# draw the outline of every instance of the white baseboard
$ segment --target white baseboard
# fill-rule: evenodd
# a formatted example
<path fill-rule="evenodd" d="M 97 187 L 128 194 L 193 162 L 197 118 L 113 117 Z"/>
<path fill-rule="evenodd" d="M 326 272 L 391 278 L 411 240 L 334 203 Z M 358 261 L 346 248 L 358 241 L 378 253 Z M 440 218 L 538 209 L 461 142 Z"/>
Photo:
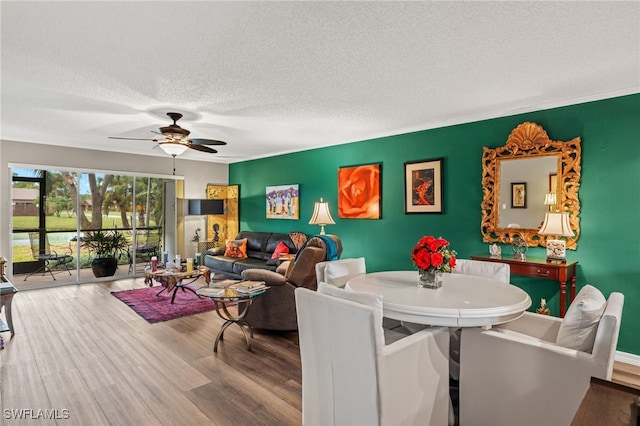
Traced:
<path fill-rule="evenodd" d="M 638 355 L 617 351 L 616 350 L 615 360 L 621 362 L 637 366 L 640 366 L 640 355 Z"/>

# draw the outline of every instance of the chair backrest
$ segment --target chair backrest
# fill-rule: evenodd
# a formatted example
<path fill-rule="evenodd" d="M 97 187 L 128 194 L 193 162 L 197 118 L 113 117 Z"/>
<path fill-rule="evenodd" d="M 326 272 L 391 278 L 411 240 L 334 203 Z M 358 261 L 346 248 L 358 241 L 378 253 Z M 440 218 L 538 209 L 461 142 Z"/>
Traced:
<path fill-rule="evenodd" d="M 381 350 L 376 337 L 376 317 L 374 308 L 360 303 L 331 296 L 302 288 L 297 288 L 295 292 L 302 371 L 302 408 L 304 425 L 366 424 L 371 425 L 379 424 L 380 417 L 378 364 Z"/>
<path fill-rule="evenodd" d="M 304 287 L 316 290 L 317 284 L 315 269 L 315 265 L 325 259 L 326 255 L 325 249 L 315 246 L 306 246 L 296 256 L 295 260 L 291 261 L 290 265 L 285 274 L 285 279 L 298 287 Z"/>
<path fill-rule="evenodd" d="M 159 228 L 157 229 L 153 229 L 143 230 L 137 231 L 136 236 L 136 247 L 139 249 L 143 248 L 147 249 L 151 248 L 155 248 L 159 249 L 161 241 L 161 234 L 162 230 Z"/>
<path fill-rule="evenodd" d="M 621 321 L 622 312 L 624 303 L 624 294 L 617 292 L 613 292 L 609 296 L 605 310 L 599 322 L 593 347 L 592 354 L 594 361 L 594 367 L 592 371 L 592 376 L 606 380 L 611 380 Z"/>
<path fill-rule="evenodd" d="M 452 273 L 457 273 L 494 278 L 506 284 L 510 284 L 510 268 L 509 264 L 503 263 L 482 261 L 466 259 L 456 259 L 456 266 L 452 269 Z"/>
<path fill-rule="evenodd" d="M 318 263 L 315 267 L 317 282 L 325 282 L 341 288 L 345 286 L 348 280 L 352 277 L 366 273 L 366 264 L 364 256 L 359 258 L 355 258 L 341 259 L 333 261 L 326 261 Z"/>
<path fill-rule="evenodd" d="M 44 255 L 50 254 L 50 246 L 47 234 L 45 232 L 44 246 L 44 250 L 42 253 L 40 250 L 40 232 L 29 232 L 30 245 L 32 253 L 34 259 L 38 260 L 41 254 L 46 254 Z"/>

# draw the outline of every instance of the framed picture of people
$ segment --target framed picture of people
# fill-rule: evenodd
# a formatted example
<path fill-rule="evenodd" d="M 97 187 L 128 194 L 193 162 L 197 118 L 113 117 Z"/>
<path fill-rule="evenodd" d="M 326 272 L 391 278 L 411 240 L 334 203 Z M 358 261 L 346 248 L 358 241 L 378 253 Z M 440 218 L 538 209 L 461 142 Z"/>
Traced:
<path fill-rule="evenodd" d="M 265 200 L 266 204 L 266 219 L 286 219 L 299 220 L 299 184 L 291 184 L 289 185 L 267 186 L 266 189 L 266 196 Z"/>
<path fill-rule="evenodd" d="M 443 188 L 443 158 L 434 159 L 404 162 L 405 184 L 405 214 L 422 213 L 436 213 L 440 214 L 444 213 Z"/>

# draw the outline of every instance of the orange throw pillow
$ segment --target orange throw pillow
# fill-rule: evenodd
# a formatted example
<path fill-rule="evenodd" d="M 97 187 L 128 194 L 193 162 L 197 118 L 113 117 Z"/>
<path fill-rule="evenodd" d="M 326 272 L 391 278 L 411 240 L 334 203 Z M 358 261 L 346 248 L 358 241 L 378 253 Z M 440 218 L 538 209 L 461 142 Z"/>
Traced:
<path fill-rule="evenodd" d="M 238 258 L 247 258 L 247 251 L 246 247 L 247 243 L 247 238 L 239 240 L 226 240 L 226 248 L 224 256 Z"/>

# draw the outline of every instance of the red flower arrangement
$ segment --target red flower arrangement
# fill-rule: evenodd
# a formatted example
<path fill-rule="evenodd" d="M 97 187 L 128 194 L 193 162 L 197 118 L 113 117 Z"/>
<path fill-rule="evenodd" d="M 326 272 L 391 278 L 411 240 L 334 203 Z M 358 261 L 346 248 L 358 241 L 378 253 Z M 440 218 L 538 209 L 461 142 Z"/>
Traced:
<path fill-rule="evenodd" d="M 428 271 L 451 272 L 451 269 L 455 267 L 456 263 L 456 252 L 449 248 L 449 241 L 442 238 L 435 238 L 432 236 L 426 236 L 421 238 L 411 252 L 411 260 L 417 268 Z"/>

